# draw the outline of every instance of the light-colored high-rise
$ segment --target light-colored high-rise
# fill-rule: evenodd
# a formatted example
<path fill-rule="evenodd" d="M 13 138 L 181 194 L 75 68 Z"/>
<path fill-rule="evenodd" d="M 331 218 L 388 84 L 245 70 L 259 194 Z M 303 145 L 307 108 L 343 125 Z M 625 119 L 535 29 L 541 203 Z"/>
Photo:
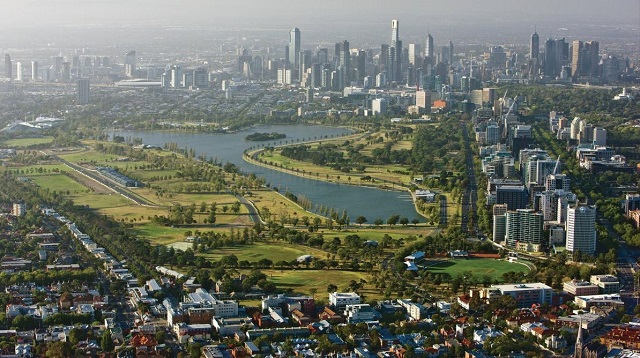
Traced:
<path fill-rule="evenodd" d="M 289 60 L 294 69 L 298 69 L 300 65 L 301 36 L 301 32 L 298 28 L 294 28 L 290 31 L 289 46 Z"/>
<path fill-rule="evenodd" d="M 38 62 L 36 61 L 32 61 L 31 64 L 31 80 L 33 81 L 37 81 L 38 79 Z"/>
<path fill-rule="evenodd" d="M 78 80 L 77 85 L 77 104 L 82 105 L 89 104 L 90 102 L 90 83 L 89 79 L 85 78 L 83 78 Z"/>
<path fill-rule="evenodd" d="M 579 250 L 582 254 L 594 255 L 596 250 L 596 231 L 595 227 L 596 213 L 596 207 L 582 204 L 580 204 L 568 208 L 566 227 L 566 249 L 571 252 L 575 252 Z"/>
<path fill-rule="evenodd" d="M 18 81 L 22 81 L 24 76 L 23 70 L 24 70 L 22 63 L 23 62 L 17 62 L 16 65 L 16 80 Z"/>
<path fill-rule="evenodd" d="M 130 78 L 134 77 L 134 75 L 136 68 L 136 51 L 130 51 L 125 54 L 125 64 L 124 62 L 125 70 L 125 76 Z"/>
<path fill-rule="evenodd" d="M 420 57 L 420 45 L 418 44 L 410 43 L 408 49 L 408 60 L 410 64 L 415 66 L 417 62 Z"/>
<path fill-rule="evenodd" d="M 433 37 L 429 34 L 427 34 L 425 46 L 425 57 L 427 57 L 433 60 L 435 56 L 435 46 Z"/>

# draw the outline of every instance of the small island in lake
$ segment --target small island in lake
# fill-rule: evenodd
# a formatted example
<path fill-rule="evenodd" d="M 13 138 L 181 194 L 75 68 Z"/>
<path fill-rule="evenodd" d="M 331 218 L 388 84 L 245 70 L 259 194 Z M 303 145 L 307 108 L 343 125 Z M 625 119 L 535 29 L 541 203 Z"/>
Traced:
<path fill-rule="evenodd" d="M 270 133 L 256 133 L 258 132 L 245 136 L 245 140 L 250 141 L 265 141 L 276 140 L 286 138 L 286 135 L 281 133 L 274 132 Z"/>

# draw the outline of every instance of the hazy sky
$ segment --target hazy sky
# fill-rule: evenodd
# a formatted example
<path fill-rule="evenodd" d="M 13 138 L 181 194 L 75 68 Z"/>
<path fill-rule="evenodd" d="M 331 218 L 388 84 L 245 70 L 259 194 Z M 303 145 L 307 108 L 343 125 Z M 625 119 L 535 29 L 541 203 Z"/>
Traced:
<path fill-rule="evenodd" d="M 520 18 L 525 23 L 557 21 L 559 27 L 564 18 L 568 21 L 587 20 L 611 25 L 617 22 L 636 23 L 640 26 L 640 0 L 413 0 L 235 0 L 22 0 L 18 1 L 2 0 L 0 15 L 0 26 L 5 29 L 57 25 L 162 25 L 253 26 L 289 27 L 294 25 L 302 28 L 306 25 L 313 27 L 322 24 L 337 26 L 348 21 L 361 22 L 387 21 L 391 18 L 398 18 L 410 23 L 417 23 L 432 20 L 475 20 L 490 21 L 503 18 Z"/>

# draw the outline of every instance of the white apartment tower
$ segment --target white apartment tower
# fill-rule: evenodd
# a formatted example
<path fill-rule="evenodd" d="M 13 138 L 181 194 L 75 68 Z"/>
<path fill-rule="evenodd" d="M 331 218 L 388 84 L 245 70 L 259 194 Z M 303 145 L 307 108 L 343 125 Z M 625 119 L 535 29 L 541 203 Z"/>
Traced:
<path fill-rule="evenodd" d="M 596 231 L 595 227 L 596 213 L 596 207 L 582 204 L 578 204 L 575 206 L 568 208 L 566 227 L 566 249 L 571 252 L 574 252 L 578 250 L 584 254 L 594 255 L 596 250 Z"/>

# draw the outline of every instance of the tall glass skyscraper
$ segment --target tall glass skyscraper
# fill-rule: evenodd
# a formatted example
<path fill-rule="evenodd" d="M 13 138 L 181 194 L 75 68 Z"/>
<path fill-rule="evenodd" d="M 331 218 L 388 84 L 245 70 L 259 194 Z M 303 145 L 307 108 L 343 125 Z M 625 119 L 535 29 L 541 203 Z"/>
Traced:
<path fill-rule="evenodd" d="M 301 38 L 301 31 L 297 28 L 293 28 L 290 32 L 289 46 L 288 51 L 289 49 L 289 60 L 294 69 L 298 69 L 300 66 L 300 60 Z"/>

